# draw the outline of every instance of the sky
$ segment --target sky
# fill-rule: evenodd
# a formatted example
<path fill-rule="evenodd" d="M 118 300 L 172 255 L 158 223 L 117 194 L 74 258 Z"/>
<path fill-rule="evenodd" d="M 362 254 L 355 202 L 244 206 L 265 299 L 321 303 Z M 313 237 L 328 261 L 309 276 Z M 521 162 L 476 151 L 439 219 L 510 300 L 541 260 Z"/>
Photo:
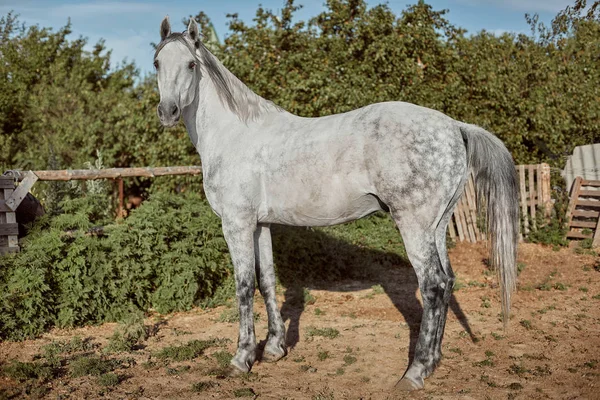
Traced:
<path fill-rule="evenodd" d="M 242 20 L 250 25 L 259 5 L 274 11 L 281 10 L 286 0 L 223 0 L 219 1 L 185 0 L 171 2 L 154 0 L 121 1 L 101 0 L 0 0 L 0 16 L 12 11 L 18 14 L 21 22 L 31 25 L 38 25 L 56 30 L 64 26 L 70 17 L 72 25 L 72 38 L 86 37 L 90 48 L 101 39 L 105 40 L 106 47 L 112 50 L 112 67 L 124 60 L 135 62 L 143 75 L 151 71 L 153 50 L 150 43 L 159 41 L 159 25 L 164 15 L 169 15 L 173 30 L 184 30 L 183 18 L 204 11 L 212 21 L 221 41 L 229 33 L 227 14 L 237 13 Z M 495 33 L 511 32 L 526 33 L 531 32 L 524 18 L 524 13 L 539 14 L 541 21 L 548 23 L 558 12 L 575 1 L 566 0 L 426 0 L 435 10 L 448 9 L 447 17 L 454 25 L 467 29 L 468 33 L 476 33 L 484 30 Z M 295 0 L 304 7 L 296 13 L 296 20 L 307 20 L 324 10 L 324 0 Z M 419 0 L 366 0 L 369 7 L 385 2 L 398 15 L 405 9 L 407 4 L 414 4 Z"/>

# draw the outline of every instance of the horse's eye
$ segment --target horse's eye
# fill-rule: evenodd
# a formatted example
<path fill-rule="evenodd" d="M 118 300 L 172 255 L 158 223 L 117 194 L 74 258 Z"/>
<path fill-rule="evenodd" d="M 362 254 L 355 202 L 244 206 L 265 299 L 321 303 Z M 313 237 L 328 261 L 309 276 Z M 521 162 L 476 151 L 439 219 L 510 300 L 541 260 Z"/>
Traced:
<path fill-rule="evenodd" d="M 193 70 L 196 66 L 196 62 L 192 61 L 190 61 L 188 66 L 190 70 Z"/>
<path fill-rule="evenodd" d="M 159 67 L 159 63 L 156 59 L 153 64 L 154 64 L 155 69 L 158 69 Z"/>

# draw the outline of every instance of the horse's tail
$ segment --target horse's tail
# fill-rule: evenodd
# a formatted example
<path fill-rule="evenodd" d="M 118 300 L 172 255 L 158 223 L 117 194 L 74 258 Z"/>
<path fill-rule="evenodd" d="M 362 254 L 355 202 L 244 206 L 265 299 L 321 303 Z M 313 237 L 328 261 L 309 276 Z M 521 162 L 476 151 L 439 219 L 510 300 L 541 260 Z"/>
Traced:
<path fill-rule="evenodd" d="M 491 241 L 489 262 L 491 267 L 498 271 L 502 301 L 502 309 L 504 328 L 506 329 L 509 317 L 511 293 L 516 287 L 516 260 L 519 229 L 518 186 L 516 170 L 512 157 L 502 142 L 494 135 L 477 126 L 460 123 L 460 129 L 466 145 L 468 164 L 473 173 L 477 192 L 478 210 L 485 210 L 487 223 L 487 233 Z"/>

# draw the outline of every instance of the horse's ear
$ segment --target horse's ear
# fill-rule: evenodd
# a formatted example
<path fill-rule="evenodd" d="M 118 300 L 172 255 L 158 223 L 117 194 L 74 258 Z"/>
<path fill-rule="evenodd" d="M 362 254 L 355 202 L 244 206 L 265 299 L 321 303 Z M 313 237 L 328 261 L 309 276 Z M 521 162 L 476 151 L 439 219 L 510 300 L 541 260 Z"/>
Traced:
<path fill-rule="evenodd" d="M 162 41 L 163 40 L 171 34 L 171 28 L 168 15 L 162 20 L 160 28 L 161 40 Z"/>
<path fill-rule="evenodd" d="M 191 18 L 187 29 L 188 34 L 193 42 L 197 43 L 199 39 L 199 33 L 197 24 L 194 18 Z"/>

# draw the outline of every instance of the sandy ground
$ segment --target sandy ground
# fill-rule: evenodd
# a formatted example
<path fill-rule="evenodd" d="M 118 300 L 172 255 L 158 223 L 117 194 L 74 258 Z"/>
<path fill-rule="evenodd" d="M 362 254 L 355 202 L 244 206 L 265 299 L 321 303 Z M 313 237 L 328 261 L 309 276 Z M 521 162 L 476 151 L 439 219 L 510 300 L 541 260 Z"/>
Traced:
<path fill-rule="evenodd" d="M 443 344 L 444 356 L 440 366 L 425 383 L 425 390 L 403 395 L 392 394 L 391 389 L 407 367 L 420 319 L 421 307 L 414 274 L 408 266 L 397 266 L 378 282 L 346 281 L 328 285 L 327 290 L 308 288 L 314 300 L 309 304 L 286 307 L 289 355 L 275 364 L 257 362 L 249 375 L 232 378 L 219 374 L 219 355 L 234 353 L 238 323 L 218 322 L 230 311 L 227 307 L 150 317 L 144 322 L 155 327 L 153 335 L 145 341 L 139 350 L 106 356 L 127 361 L 114 371 L 121 378 L 118 386 L 101 386 L 94 376 L 72 378 L 68 372 L 69 356 L 63 360 L 64 373 L 49 382 L 37 383 L 43 390 L 5 376 L 0 378 L 0 398 L 42 397 L 56 399 L 205 399 L 253 398 L 266 399 L 387 399 L 399 398 L 422 399 L 600 399 L 600 262 L 592 255 L 578 255 L 571 249 L 554 250 L 539 245 L 523 244 L 520 249 L 519 291 L 514 295 L 510 327 L 505 333 L 500 319 L 500 299 L 495 276 L 486 270 L 486 245 L 460 244 L 451 251 L 451 261 L 458 278 L 458 287 L 453 296 Z M 17 343 L 0 343 L 0 360 L 6 367 L 10 360 L 32 361 L 43 346 L 55 341 L 67 341 L 76 336 L 98 344 L 97 355 L 116 329 L 117 324 L 106 324 L 101 326 L 51 331 L 39 339 Z M 166 346 L 213 338 L 225 338 L 231 340 L 220 347 L 211 347 L 192 361 L 164 363 L 157 359 L 156 353 Z M 260 341 L 266 337 L 266 314 L 262 300 L 257 296 L 254 309 L 259 314 L 255 330 Z M 312 328 L 338 330 L 339 336 L 332 338 L 310 334 Z M 282 288 L 279 302 L 285 302 Z"/>

